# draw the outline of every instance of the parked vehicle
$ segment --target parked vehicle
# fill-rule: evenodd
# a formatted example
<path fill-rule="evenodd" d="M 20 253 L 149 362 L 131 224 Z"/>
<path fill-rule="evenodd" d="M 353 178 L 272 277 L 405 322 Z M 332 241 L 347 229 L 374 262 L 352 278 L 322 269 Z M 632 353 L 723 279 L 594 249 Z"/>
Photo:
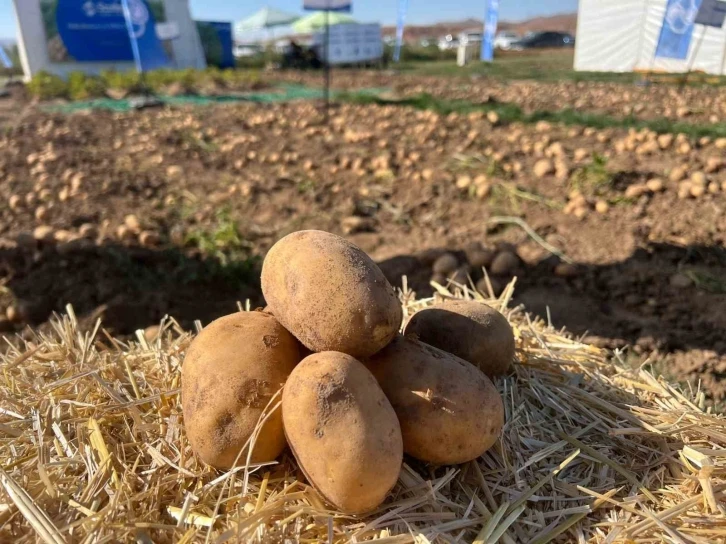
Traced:
<path fill-rule="evenodd" d="M 574 47 L 575 43 L 575 39 L 571 34 L 560 32 L 544 31 L 535 33 L 530 36 L 514 42 L 511 44 L 510 49 L 516 51 L 534 48 L 547 48 Z"/>
<path fill-rule="evenodd" d="M 438 48 L 442 51 L 444 51 L 457 48 L 459 44 L 459 40 L 450 34 L 439 40 L 438 44 Z"/>
<path fill-rule="evenodd" d="M 458 34 L 458 39 L 459 43 L 464 44 L 481 43 L 483 35 L 481 31 L 466 31 Z"/>
<path fill-rule="evenodd" d="M 516 32 L 510 31 L 503 31 L 496 34 L 494 41 L 494 46 L 496 49 L 507 50 L 511 49 L 512 44 L 522 38 Z"/>
<path fill-rule="evenodd" d="M 247 44 L 239 43 L 234 45 L 233 53 L 236 58 L 245 58 L 252 57 L 256 56 L 260 54 L 264 51 L 264 47 L 259 44 Z"/>

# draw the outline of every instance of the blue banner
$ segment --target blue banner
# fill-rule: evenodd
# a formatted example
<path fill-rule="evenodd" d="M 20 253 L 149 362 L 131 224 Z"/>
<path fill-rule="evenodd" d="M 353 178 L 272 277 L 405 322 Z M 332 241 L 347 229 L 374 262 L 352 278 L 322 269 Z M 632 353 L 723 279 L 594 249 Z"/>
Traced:
<path fill-rule="evenodd" d="M 488 0 L 481 50 L 481 60 L 487 62 L 493 62 L 494 45 L 494 41 L 497 29 L 499 12 L 499 0 Z"/>
<path fill-rule="evenodd" d="M 694 24 L 702 0 L 669 0 L 667 6 L 655 54 L 656 57 L 683 60 L 687 59 L 692 39 Z"/>
<path fill-rule="evenodd" d="M 7 69 L 11 69 L 13 66 L 13 64 L 10 58 L 4 49 L 2 45 L 0 45 L 0 62 L 3 66 L 3 67 Z"/>
<path fill-rule="evenodd" d="M 235 67 L 235 59 L 233 49 L 233 28 L 231 22 L 217 22 L 195 21 L 205 55 L 206 61 L 208 66 L 213 66 L 224 69 Z"/>
<path fill-rule="evenodd" d="M 405 26 L 406 17 L 409 4 L 409 0 L 399 0 L 399 6 L 397 20 L 396 40 L 393 58 L 393 62 L 399 62 L 400 60 L 401 51 Z"/>
<path fill-rule="evenodd" d="M 157 37 L 155 29 L 156 25 L 154 17 L 145 0 L 121 0 L 126 25 L 137 70 L 141 72 L 169 67 L 170 63 L 162 43 Z"/>

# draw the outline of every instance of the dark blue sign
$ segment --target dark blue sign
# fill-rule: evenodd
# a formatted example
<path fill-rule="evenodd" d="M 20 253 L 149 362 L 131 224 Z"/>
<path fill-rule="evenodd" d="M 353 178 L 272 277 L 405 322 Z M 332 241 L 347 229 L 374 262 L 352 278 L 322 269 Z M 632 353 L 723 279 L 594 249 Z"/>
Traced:
<path fill-rule="evenodd" d="M 726 0 L 703 0 L 697 16 L 695 20 L 695 24 L 700 24 L 706 26 L 721 28 L 726 20 Z"/>
<path fill-rule="evenodd" d="M 215 66 L 223 69 L 235 67 L 235 59 L 233 49 L 233 28 L 231 22 L 218 22 L 196 21 L 198 31 L 205 55 L 205 58 L 208 66 Z"/>
<path fill-rule="evenodd" d="M 656 57 L 683 60 L 687 60 L 692 38 L 694 25 L 702 0 L 669 0 L 667 6 L 655 55 Z"/>
<path fill-rule="evenodd" d="M 494 45 L 494 41 L 498 23 L 499 9 L 499 0 L 488 0 L 482 44 L 481 49 L 481 60 L 484 61 L 489 62 L 493 61 Z"/>
<path fill-rule="evenodd" d="M 57 0 L 54 22 L 63 46 L 67 52 L 69 61 L 86 62 L 122 62 L 135 61 L 140 71 L 169 66 L 169 60 L 162 44 L 155 34 L 155 19 L 146 0 Z"/>

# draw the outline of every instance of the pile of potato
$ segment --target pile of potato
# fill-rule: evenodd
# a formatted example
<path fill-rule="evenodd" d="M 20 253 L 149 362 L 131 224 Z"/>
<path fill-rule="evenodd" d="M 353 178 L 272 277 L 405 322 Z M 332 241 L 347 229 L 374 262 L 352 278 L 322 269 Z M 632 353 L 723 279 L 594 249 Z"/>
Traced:
<path fill-rule="evenodd" d="M 303 473 L 323 497 L 340 511 L 352 514 L 366 513 L 380 505 L 397 482 L 404 454 L 434 465 L 459 464 L 478 458 L 496 442 L 504 424 L 503 401 L 488 377 L 508 373 L 514 354 L 514 337 L 506 318 L 491 308 L 478 302 L 453 300 L 420 311 L 411 318 L 403 335 L 399 333 L 403 317 L 400 301 L 378 267 L 362 250 L 339 237 L 322 231 L 300 231 L 282 238 L 269 252 L 262 268 L 262 287 L 268 306 L 265 310 L 236 313 L 216 320 L 200 332 L 187 351 L 182 371 L 182 402 L 185 428 L 193 449 L 202 461 L 219 469 L 275 460 L 288 444 Z"/>

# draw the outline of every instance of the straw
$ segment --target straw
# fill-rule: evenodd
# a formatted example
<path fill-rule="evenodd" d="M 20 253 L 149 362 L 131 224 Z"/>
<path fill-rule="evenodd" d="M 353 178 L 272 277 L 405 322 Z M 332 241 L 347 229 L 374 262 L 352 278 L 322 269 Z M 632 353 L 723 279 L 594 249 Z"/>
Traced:
<path fill-rule="evenodd" d="M 495 381 L 505 405 L 506 422 L 499 442 L 481 458 L 460 467 L 431 467 L 406 458 L 398 483 L 382 506 L 364 517 L 337 513 L 305 480 L 289 451 L 274 463 L 243 465 L 225 473 L 214 470 L 196 460 L 184 432 L 180 398 L 180 370 L 193 333 L 184 333 L 172 319 L 163 320 L 158 337 L 149 343 L 140 334 L 130 339 L 112 338 L 100 325 L 83 332 L 72 310 L 54 319 L 50 332 L 31 332 L 29 339 L 11 339 L 0 361 L 0 541 L 17 543 L 108 542 L 196 543 L 201 542 L 379 542 L 383 544 L 465 542 L 513 544 L 517 542 L 722 542 L 726 537 L 726 419 L 706 411 L 702 392 L 683 390 L 641 367 L 626 365 L 624 356 L 591 346 L 510 304 L 515 286 L 510 284 L 499 299 L 477 293 L 465 285 L 436 286 L 436 298 L 458 297 L 485 302 L 502 311 L 513 325 L 518 350 L 512 375 Z M 402 292 L 406 318 L 436 301 Z M 278 395 L 264 417 L 280 408 Z M 250 449 L 243 449 L 239 463 L 245 463 Z"/>

